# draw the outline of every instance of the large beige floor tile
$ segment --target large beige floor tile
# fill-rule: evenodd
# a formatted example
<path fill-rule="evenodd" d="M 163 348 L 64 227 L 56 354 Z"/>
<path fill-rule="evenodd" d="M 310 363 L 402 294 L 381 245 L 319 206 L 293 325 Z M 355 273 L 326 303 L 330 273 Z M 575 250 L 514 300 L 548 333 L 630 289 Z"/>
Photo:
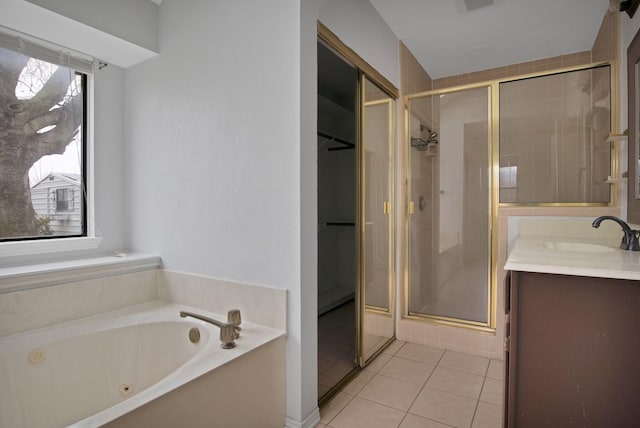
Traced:
<path fill-rule="evenodd" d="M 479 398 L 483 384 L 484 377 L 471 374 L 455 370 L 437 367 L 427 382 L 426 386 L 430 388 L 459 395 L 477 400 Z"/>
<path fill-rule="evenodd" d="M 413 414 L 437 421 L 446 424 L 461 428 L 469 428 L 475 411 L 477 401 L 466 397 L 435 390 L 425 387 L 419 395 L 410 409 L 409 413 Z"/>
<path fill-rule="evenodd" d="M 480 397 L 480 401 L 496 405 L 503 406 L 503 385 L 502 381 L 486 378 Z"/>
<path fill-rule="evenodd" d="M 379 372 L 380 374 L 420 385 L 424 385 L 435 367 L 434 365 L 398 357 L 393 357 Z"/>
<path fill-rule="evenodd" d="M 416 384 L 384 376 L 378 374 L 366 384 L 366 386 L 359 392 L 357 396 L 377 403 L 395 408 L 400 410 L 407 411 L 420 391 L 421 386 Z"/>
<path fill-rule="evenodd" d="M 334 428 L 397 428 L 401 422 L 405 414 L 403 411 L 398 410 L 356 397 L 331 421 L 330 426 Z"/>
<path fill-rule="evenodd" d="M 502 407 L 486 403 L 480 402 L 478 405 L 473 422 L 472 428 L 502 428 Z"/>
<path fill-rule="evenodd" d="M 354 397 L 351 395 L 340 392 L 329 401 L 320 411 L 321 423 L 328 424 L 332 421 L 335 417 Z"/>
<path fill-rule="evenodd" d="M 383 350 L 383 354 L 394 355 L 398 352 L 397 351 L 406 343 L 404 341 L 396 340 L 395 341 L 391 343 L 388 347 Z"/>
<path fill-rule="evenodd" d="M 399 428 L 451 428 L 451 426 L 449 425 L 442 424 L 438 422 L 418 416 L 410 414 L 407 414 L 401 424 Z"/>
<path fill-rule="evenodd" d="M 391 356 L 389 355 L 381 354 L 377 356 L 376 356 L 374 360 L 366 366 L 364 370 L 376 373 L 386 365 L 391 358 Z"/>
<path fill-rule="evenodd" d="M 481 357 L 453 351 L 446 351 L 438 365 L 447 368 L 461 371 L 482 376 L 485 376 L 488 368 L 489 362 L 488 358 Z"/>
<path fill-rule="evenodd" d="M 420 345 L 412 343 L 406 343 L 396 352 L 395 356 L 409 359 L 429 364 L 436 365 L 444 353 L 443 349 L 436 348 L 424 345 Z"/>
<path fill-rule="evenodd" d="M 492 359 L 490 362 L 486 377 L 498 380 L 503 380 L 504 376 L 504 363 L 500 360 Z"/>
<path fill-rule="evenodd" d="M 361 391 L 364 386 L 375 376 L 375 373 L 370 371 L 361 371 L 355 378 L 351 380 L 349 384 L 343 388 L 342 392 L 353 395 L 357 395 L 357 393 Z"/>

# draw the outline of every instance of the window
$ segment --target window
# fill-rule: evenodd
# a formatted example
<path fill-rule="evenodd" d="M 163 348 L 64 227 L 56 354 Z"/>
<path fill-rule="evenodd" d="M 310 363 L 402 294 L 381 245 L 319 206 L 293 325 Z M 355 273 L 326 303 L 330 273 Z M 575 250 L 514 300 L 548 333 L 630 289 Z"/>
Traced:
<path fill-rule="evenodd" d="M 73 189 L 64 188 L 62 189 L 56 189 L 56 211 L 73 211 Z"/>
<path fill-rule="evenodd" d="M 35 44 L 15 36 L 0 33 L 0 93 L 0 242 L 83 236 L 87 236 L 86 189 L 86 129 L 87 117 L 86 98 L 87 72 L 91 70 L 92 62 Z"/>
<path fill-rule="evenodd" d="M 607 139 L 611 129 L 611 68 L 607 65 L 500 83 L 500 203 L 529 204 L 563 203 L 570 204 L 608 204 L 610 200 L 610 190 L 607 179 L 611 172 L 611 146 Z"/>

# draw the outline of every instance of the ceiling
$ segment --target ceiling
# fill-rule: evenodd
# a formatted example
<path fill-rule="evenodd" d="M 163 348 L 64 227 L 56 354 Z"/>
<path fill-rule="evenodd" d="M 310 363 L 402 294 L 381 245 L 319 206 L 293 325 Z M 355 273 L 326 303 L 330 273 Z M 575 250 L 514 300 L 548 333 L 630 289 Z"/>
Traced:
<path fill-rule="evenodd" d="M 591 49 L 604 15 L 609 7 L 610 0 L 406 0 L 369 0 L 397 36 L 410 50 L 433 79 L 487 69 Z M 479 5 L 484 3 L 494 3 L 488 6 L 467 10 L 466 4 Z"/>

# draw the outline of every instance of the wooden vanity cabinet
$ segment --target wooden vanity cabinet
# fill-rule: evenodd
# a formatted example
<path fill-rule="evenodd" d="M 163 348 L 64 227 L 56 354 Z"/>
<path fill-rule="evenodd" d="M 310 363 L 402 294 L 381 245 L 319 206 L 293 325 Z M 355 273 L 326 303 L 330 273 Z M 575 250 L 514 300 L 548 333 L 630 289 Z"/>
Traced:
<path fill-rule="evenodd" d="M 504 425 L 508 427 L 640 427 L 640 281 L 512 271 L 507 274 L 505 282 L 505 306 L 506 319 L 505 342 L 505 382 Z"/>

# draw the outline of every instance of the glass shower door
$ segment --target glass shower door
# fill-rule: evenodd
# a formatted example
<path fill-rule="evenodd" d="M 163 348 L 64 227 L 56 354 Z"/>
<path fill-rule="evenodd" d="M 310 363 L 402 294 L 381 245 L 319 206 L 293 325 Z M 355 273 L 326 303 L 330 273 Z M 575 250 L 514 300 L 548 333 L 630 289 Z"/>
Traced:
<path fill-rule="evenodd" d="M 476 88 L 409 98 L 408 129 L 410 134 L 408 164 L 409 173 L 408 278 L 407 308 L 409 315 L 423 315 L 433 318 L 486 326 L 489 320 L 490 268 L 490 206 L 490 87 Z"/>
<path fill-rule="evenodd" d="M 362 278 L 364 286 L 363 345 L 365 363 L 373 356 L 394 336 L 393 303 L 393 268 L 392 259 L 393 237 L 393 222 L 391 205 L 393 186 L 393 178 L 394 100 L 365 77 L 363 77 L 364 85 L 363 94 L 364 98 L 362 119 L 363 141 L 363 217 L 363 268 Z"/>

